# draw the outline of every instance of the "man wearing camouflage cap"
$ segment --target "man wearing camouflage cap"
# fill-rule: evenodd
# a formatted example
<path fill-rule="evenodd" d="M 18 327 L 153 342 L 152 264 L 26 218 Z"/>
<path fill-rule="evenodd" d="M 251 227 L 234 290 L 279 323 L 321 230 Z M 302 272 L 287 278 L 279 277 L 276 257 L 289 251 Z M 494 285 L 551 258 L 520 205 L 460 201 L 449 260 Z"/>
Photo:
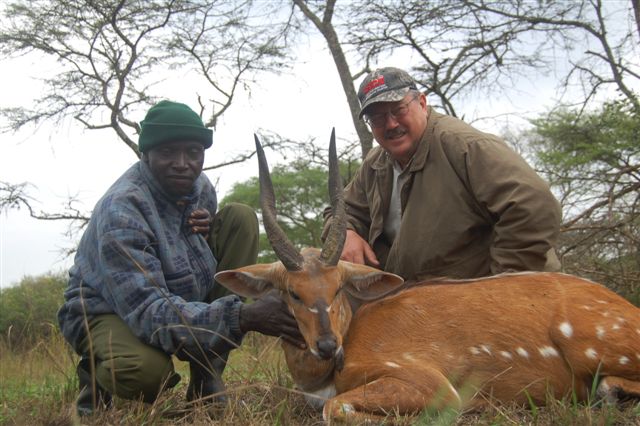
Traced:
<path fill-rule="evenodd" d="M 560 265 L 554 250 L 559 233 L 561 214 L 559 204 L 547 185 L 523 159 L 496 136 L 481 132 L 458 119 L 438 113 L 427 104 L 426 96 L 418 90 L 416 82 L 406 71 L 397 68 L 387 67 L 370 72 L 361 84 L 358 93 L 361 107 L 360 115 L 368 124 L 379 146 L 371 150 L 353 179 L 345 188 L 348 229 L 342 259 L 357 263 L 365 263 L 412 280 L 436 276 L 466 278 L 486 276 L 509 271 L 542 270 L 558 270 Z M 330 208 L 325 213 L 325 229 L 330 224 Z"/>
<path fill-rule="evenodd" d="M 92 414 L 96 408 L 111 404 L 111 394 L 124 398 L 153 402 L 162 390 L 176 385 L 181 378 L 174 370 L 171 356 L 190 362 L 190 379 L 186 394 L 188 401 L 214 402 L 220 408 L 225 404 L 224 387 L 221 377 L 230 350 L 238 346 L 246 332 L 253 331 L 279 336 L 299 346 L 303 342 L 295 321 L 280 297 L 268 297 L 251 304 L 245 304 L 214 281 L 215 272 L 256 263 L 258 247 L 258 222 L 254 211 L 247 206 L 231 203 L 218 211 L 216 193 L 210 181 L 202 172 L 205 152 L 212 144 L 212 131 L 205 127 L 199 115 L 185 104 L 163 100 L 151 108 L 142 122 L 138 145 L 142 157 L 114 183 L 97 203 L 79 245 L 72 267 L 64 304 L 57 315 L 65 338 L 81 357 L 77 370 L 81 392 L 76 402 L 78 415 Z"/>

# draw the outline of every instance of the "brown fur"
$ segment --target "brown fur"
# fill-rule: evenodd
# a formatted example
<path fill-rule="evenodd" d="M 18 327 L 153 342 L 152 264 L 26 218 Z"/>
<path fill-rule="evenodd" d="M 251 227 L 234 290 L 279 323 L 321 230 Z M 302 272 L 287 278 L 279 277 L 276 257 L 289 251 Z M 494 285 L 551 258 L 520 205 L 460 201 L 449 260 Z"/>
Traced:
<path fill-rule="evenodd" d="M 587 398 L 597 377 L 605 378 L 598 394 L 610 400 L 622 396 L 640 398 L 640 309 L 599 284 L 565 274 L 551 273 L 508 274 L 479 280 L 424 282 L 388 295 L 403 285 L 399 277 L 364 266 L 341 262 L 335 267 L 317 265 L 313 252 L 306 252 L 304 271 L 286 273 L 276 262 L 270 269 L 273 273 L 260 276 L 261 283 L 268 282 L 286 295 L 293 290 L 303 302 L 286 299 L 312 352 L 321 328 L 316 314 L 309 309 L 321 300 L 330 307 L 329 318 L 340 351 L 344 350 L 344 369 L 337 371 L 332 359 L 323 359 L 285 344 L 286 359 L 294 380 L 303 390 L 323 396 L 333 384 L 337 393 L 324 404 L 324 417 L 346 421 L 393 412 L 410 413 L 426 408 L 479 408 L 488 401 L 544 404 L 547 397 L 561 398 L 574 392 L 579 401 Z M 251 287 L 250 280 L 237 278 L 246 274 L 256 278 L 256 266 L 219 273 L 216 279 L 238 293 L 253 297 L 258 295 Z M 362 306 L 352 315 L 347 295 L 366 300 L 387 296 Z"/>

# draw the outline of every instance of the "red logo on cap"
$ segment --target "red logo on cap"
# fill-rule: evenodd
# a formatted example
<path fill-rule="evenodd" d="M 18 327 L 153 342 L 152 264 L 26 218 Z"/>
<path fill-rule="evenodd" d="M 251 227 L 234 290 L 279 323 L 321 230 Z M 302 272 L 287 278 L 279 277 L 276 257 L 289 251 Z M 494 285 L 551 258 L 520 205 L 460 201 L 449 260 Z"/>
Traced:
<path fill-rule="evenodd" d="M 366 94 L 367 94 L 373 89 L 380 86 L 385 84 L 384 77 L 384 75 L 382 75 L 377 78 L 371 81 L 365 86 L 363 90 L 366 96 Z"/>

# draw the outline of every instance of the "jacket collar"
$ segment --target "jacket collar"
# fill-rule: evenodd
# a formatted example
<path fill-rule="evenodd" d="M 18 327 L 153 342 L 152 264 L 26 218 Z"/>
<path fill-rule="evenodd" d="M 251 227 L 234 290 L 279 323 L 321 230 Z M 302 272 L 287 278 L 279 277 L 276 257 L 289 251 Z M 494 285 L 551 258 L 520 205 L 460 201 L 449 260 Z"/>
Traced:
<path fill-rule="evenodd" d="M 434 115 L 437 114 L 433 111 L 431 106 L 427 106 L 427 125 L 425 131 L 422 136 L 417 149 L 409 165 L 409 171 L 414 172 L 423 169 L 425 165 L 429 152 L 430 145 L 433 138 L 435 123 Z"/>

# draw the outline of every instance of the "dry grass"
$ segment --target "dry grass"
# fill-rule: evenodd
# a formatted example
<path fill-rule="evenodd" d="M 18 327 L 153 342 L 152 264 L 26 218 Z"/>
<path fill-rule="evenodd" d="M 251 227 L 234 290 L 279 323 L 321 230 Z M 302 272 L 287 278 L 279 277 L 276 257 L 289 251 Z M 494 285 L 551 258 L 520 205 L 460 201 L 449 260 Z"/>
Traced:
<path fill-rule="evenodd" d="M 77 391 L 77 382 L 74 374 L 76 357 L 58 335 L 26 352 L 17 352 L 0 343 L 0 425 L 72 425 L 76 424 L 119 425 L 197 425 L 204 424 L 227 425 L 323 425 L 322 416 L 306 405 L 303 395 L 294 390 L 279 347 L 274 339 L 252 334 L 246 337 L 243 347 L 232 353 L 225 375 L 229 396 L 229 405 L 222 416 L 212 419 L 203 406 L 188 407 L 185 401 L 185 392 L 188 381 L 188 365 L 177 361 L 176 368 L 184 378 L 177 387 L 165 393 L 152 405 L 116 399 L 113 407 L 81 421 L 74 415 L 73 404 Z M 430 416 L 425 413 L 416 417 L 389 416 L 398 425 L 600 425 L 640 426 L 640 404 L 617 408 L 608 406 L 575 404 L 567 401 L 553 401 L 549 406 L 542 408 L 495 407 L 481 413 L 460 415 L 453 413 Z"/>

